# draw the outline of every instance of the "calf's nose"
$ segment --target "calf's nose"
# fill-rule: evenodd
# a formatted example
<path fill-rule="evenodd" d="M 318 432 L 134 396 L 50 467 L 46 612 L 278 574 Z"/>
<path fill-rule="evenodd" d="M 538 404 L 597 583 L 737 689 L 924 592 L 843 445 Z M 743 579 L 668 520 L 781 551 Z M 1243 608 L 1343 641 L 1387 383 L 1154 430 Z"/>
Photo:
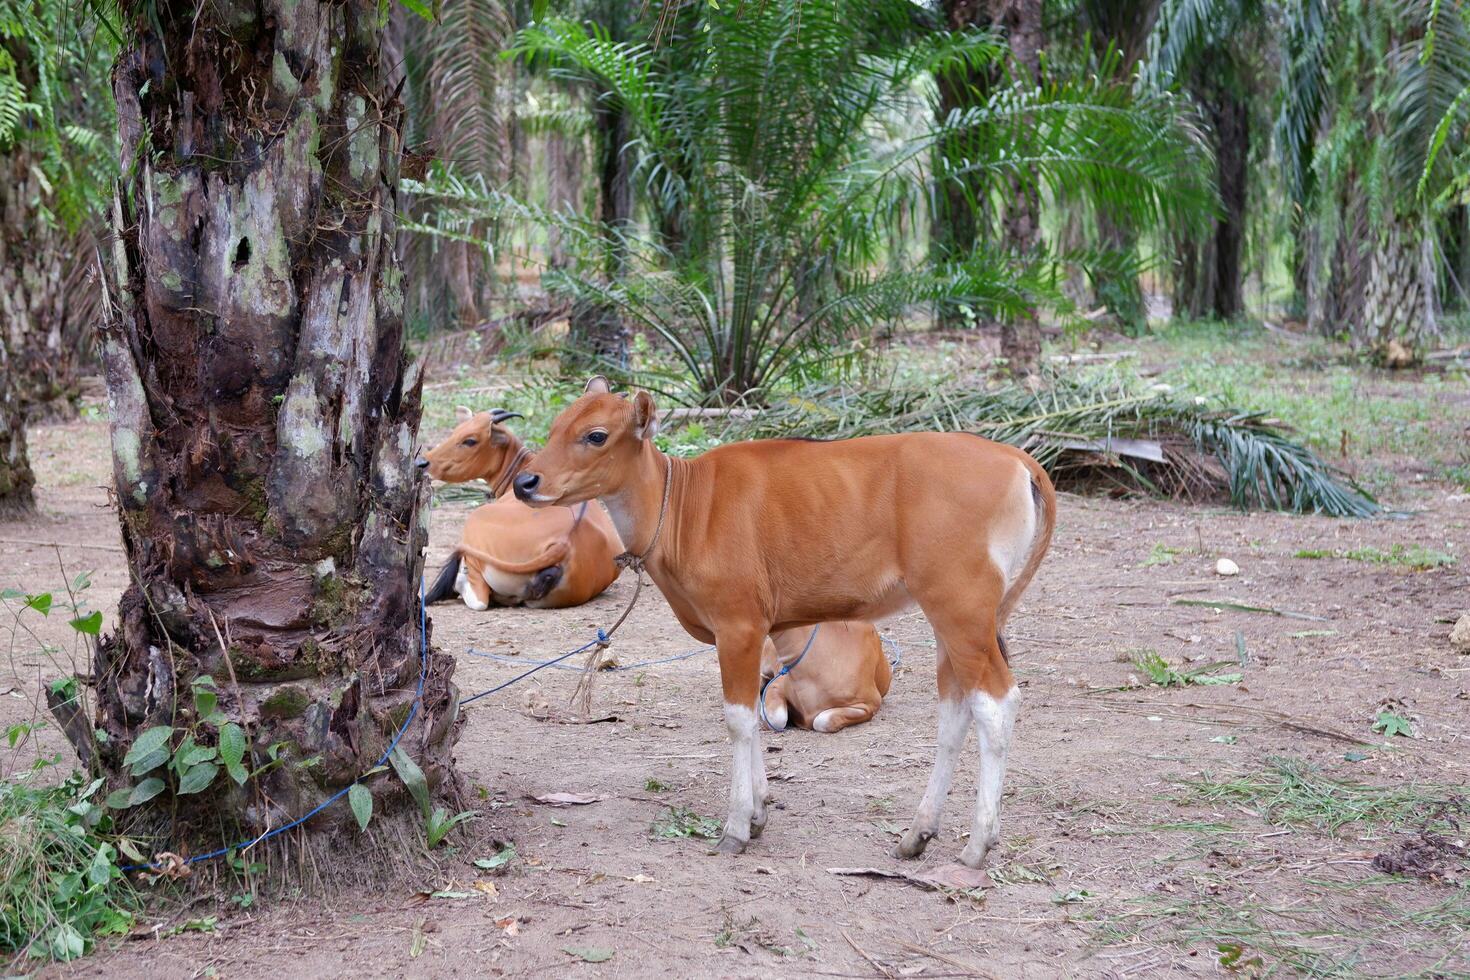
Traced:
<path fill-rule="evenodd" d="M 540 481 L 539 475 L 531 472 L 522 472 L 515 477 L 514 484 L 514 491 L 517 498 L 523 501 L 528 501 L 538 486 Z"/>
<path fill-rule="evenodd" d="M 420 471 L 426 470 L 430 466 L 430 461 L 424 456 L 421 455 L 416 458 L 415 463 L 416 468 Z"/>

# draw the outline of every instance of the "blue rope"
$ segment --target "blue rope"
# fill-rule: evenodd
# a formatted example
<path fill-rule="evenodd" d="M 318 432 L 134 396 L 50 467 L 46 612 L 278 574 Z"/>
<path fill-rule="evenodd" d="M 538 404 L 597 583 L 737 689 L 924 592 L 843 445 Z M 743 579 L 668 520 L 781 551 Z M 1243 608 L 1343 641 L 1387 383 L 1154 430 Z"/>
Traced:
<path fill-rule="evenodd" d="M 284 825 L 268 830 L 253 838 L 184 860 L 183 864 L 190 865 L 218 858 L 236 850 L 246 850 L 264 841 L 302 825 L 343 797 L 365 777 L 360 776 L 302 816 Z M 415 717 L 422 702 L 428 663 L 425 593 L 424 581 L 421 575 L 420 592 L 420 616 L 421 668 L 416 687 L 415 698 L 409 713 L 380 758 L 371 769 L 376 769 L 386 764 Z M 125 866 L 120 869 L 125 872 L 160 868 L 166 866 L 166 862 L 150 862 Z"/>
<path fill-rule="evenodd" d="M 461 699 L 459 703 L 461 707 L 499 691 L 541 670 L 548 668 L 600 644 L 608 642 L 607 637 L 603 630 L 599 629 L 596 638 L 582 646 L 550 660 L 537 663 L 533 668 L 518 675 L 496 686 L 465 699 Z"/>
<path fill-rule="evenodd" d="M 889 652 L 889 664 L 892 671 L 897 669 L 902 665 L 901 653 L 901 649 L 896 641 L 888 637 L 879 635 L 884 646 Z"/>
<path fill-rule="evenodd" d="M 817 624 L 813 629 L 806 643 L 798 657 L 790 664 L 782 667 L 780 671 L 767 680 L 761 687 L 758 705 L 761 717 L 767 728 L 773 731 L 777 731 L 771 723 L 767 715 L 765 705 L 767 688 L 777 679 L 791 672 L 801 661 L 810 649 L 816 637 L 821 624 Z"/>
<path fill-rule="evenodd" d="M 474 648 L 467 648 L 467 653 L 473 656 L 490 659 L 509 664 L 534 664 L 538 667 L 554 667 L 558 669 L 581 672 L 583 668 L 579 666 L 560 665 L 560 661 L 567 658 L 561 657 L 546 661 L 535 661 L 478 650 Z M 648 660 L 626 665 L 620 665 L 603 668 L 604 672 L 620 672 L 688 659 L 703 653 L 712 651 L 716 648 L 712 645 L 665 658 Z"/>

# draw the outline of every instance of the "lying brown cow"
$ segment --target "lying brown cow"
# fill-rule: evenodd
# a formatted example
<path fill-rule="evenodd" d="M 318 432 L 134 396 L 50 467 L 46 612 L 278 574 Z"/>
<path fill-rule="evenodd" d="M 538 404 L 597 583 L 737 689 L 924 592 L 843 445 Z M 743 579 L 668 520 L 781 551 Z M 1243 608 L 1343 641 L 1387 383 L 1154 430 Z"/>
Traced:
<path fill-rule="evenodd" d="M 624 549 L 602 505 L 592 500 L 573 507 L 532 509 L 505 492 L 511 480 L 532 454 L 502 423 L 516 414 L 500 410 L 476 414 L 460 408 L 461 421 L 449 437 L 419 458 L 418 467 L 434 478 L 454 484 L 480 478 L 489 482 L 497 499 L 472 511 L 465 523 L 460 543 L 424 598 L 430 604 L 458 593 L 467 607 L 483 611 L 492 605 L 558 608 L 582 604 L 604 591 L 620 574 L 615 559 Z"/>
<path fill-rule="evenodd" d="M 876 628 L 871 623 L 838 621 L 807 629 L 784 630 L 773 634 L 764 645 L 762 676 L 765 680 L 760 713 L 770 729 L 779 731 L 791 726 L 828 734 L 872 719 L 891 685 L 892 670 Z"/>

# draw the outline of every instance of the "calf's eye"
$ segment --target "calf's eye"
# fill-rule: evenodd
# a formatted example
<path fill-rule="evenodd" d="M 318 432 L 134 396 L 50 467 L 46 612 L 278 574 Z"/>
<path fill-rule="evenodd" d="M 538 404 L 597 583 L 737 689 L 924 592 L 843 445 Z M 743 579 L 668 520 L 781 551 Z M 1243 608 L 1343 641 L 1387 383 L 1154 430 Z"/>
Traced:
<path fill-rule="evenodd" d="M 474 437 L 470 437 L 463 440 L 461 444 L 463 447 L 472 448 L 477 445 L 477 441 Z"/>
<path fill-rule="evenodd" d="M 594 446 L 600 446 L 604 445 L 607 439 L 607 432 L 596 430 L 587 434 L 585 438 L 588 443 Z"/>

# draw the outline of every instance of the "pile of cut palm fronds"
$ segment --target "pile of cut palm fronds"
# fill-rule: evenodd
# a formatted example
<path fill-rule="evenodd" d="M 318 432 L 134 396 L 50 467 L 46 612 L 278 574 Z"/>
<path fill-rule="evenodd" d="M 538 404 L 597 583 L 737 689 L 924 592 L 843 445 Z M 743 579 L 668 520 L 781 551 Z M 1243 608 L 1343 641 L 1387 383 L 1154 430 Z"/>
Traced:
<path fill-rule="evenodd" d="M 1345 516 L 1367 516 L 1379 511 L 1377 502 L 1346 475 L 1285 434 L 1284 424 L 1245 410 L 1214 410 L 1200 400 L 1179 397 L 1164 385 L 1145 389 L 1137 379 L 1115 373 L 1052 374 L 1038 391 L 1012 385 L 989 389 L 950 384 L 931 387 L 888 387 L 859 390 L 843 386 L 822 386 L 779 398 L 753 416 L 726 418 L 720 438 L 842 437 L 921 430 L 967 431 L 1026 449 L 1061 485 L 1102 485 L 1174 496 L 1204 497 L 1224 495 L 1240 509 L 1262 508 Z"/>

